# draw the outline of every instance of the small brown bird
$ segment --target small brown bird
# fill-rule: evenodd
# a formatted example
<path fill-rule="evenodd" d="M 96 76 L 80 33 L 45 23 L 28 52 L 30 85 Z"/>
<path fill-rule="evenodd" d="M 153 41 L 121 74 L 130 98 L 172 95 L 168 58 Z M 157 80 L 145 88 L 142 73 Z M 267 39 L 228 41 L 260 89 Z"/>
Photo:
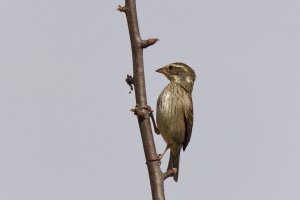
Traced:
<path fill-rule="evenodd" d="M 168 170 L 173 168 L 177 168 L 177 172 L 173 177 L 176 182 L 178 181 L 179 164 L 181 147 L 185 150 L 190 140 L 192 132 L 193 122 L 193 111 L 192 94 L 193 86 L 196 76 L 194 70 L 187 65 L 179 62 L 175 62 L 167 65 L 155 71 L 165 75 L 171 82 L 164 88 L 159 97 L 157 103 L 156 117 L 157 127 L 159 132 L 167 144 L 166 150 L 170 148 L 170 157 L 168 166 Z"/>

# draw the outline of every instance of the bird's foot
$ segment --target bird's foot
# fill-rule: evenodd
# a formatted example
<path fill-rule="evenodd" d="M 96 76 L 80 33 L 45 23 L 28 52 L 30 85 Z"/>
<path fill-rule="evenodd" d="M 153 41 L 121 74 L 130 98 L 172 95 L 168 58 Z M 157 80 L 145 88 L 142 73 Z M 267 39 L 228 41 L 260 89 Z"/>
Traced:
<path fill-rule="evenodd" d="M 144 106 L 136 105 L 135 108 L 131 109 L 130 111 L 131 111 L 140 118 L 142 119 L 146 119 L 148 114 L 144 111 L 148 111 L 149 113 L 148 108 L 150 106 Z"/>
<path fill-rule="evenodd" d="M 132 112 L 134 112 L 134 114 L 140 117 L 143 116 L 142 111 L 143 110 L 149 111 L 148 112 L 150 117 L 154 128 L 154 132 L 158 135 L 160 134 L 159 129 L 157 128 L 153 113 L 153 111 L 150 106 L 146 105 L 148 106 L 140 106 L 136 105 L 135 108 L 131 109 Z M 145 117 L 146 116 L 142 117 L 145 118 Z"/>

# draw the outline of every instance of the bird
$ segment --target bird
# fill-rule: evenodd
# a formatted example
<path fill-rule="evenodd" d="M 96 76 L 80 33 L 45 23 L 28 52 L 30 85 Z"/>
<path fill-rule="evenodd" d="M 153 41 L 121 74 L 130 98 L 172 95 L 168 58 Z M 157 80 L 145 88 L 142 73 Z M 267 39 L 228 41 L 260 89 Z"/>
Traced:
<path fill-rule="evenodd" d="M 192 133 L 193 123 L 193 106 L 192 95 L 193 87 L 196 77 L 194 70 L 186 64 L 181 62 L 174 62 L 156 70 L 158 72 L 166 76 L 170 82 L 162 91 L 157 101 L 156 110 L 156 117 L 157 129 L 165 141 L 167 146 L 161 157 L 165 154 L 168 149 L 170 149 L 170 156 L 167 171 L 176 167 L 176 172 L 173 176 L 174 181 L 178 182 L 179 166 L 181 148 L 184 152 L 190 141 Z"/>

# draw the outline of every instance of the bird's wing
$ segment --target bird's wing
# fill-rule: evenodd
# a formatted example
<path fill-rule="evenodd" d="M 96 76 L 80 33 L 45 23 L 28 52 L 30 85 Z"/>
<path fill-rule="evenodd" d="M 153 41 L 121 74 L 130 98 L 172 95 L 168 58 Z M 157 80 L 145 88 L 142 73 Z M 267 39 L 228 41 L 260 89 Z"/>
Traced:
<path fill-rule="evenodd" d="M 188 101 L 191 104 L 185 109 L 184 114 L 185 130 L 185 140 L 183 144 L 183 150 L 185 150 L 188 145 L 189 142 L 192 134 L 193 120 L 193 107 L 192 98 L 189 94 Z"/>

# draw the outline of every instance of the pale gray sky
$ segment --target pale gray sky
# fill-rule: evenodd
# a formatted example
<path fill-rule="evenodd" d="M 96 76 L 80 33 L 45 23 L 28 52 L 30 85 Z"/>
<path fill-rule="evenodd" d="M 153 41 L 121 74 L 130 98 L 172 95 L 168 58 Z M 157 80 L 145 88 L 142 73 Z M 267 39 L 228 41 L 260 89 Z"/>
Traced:
<path fill-rule="evenodd" d="M 65 0 L 39 1 L 35 0 L 0 0 L 0 9 L 0 200 L 48 200 L 151 199 L 148 176 L 136 118 L 128 111 L 135 106 L 134 94 L 128 95 L 129 89 L 124 80 L 127 74 L 132 74 L 130 44 L 125 16 L 115 10 L 124 1 Z M 153 109 L 159 94 L 168 81 L 154 70 L 164 65 L 176 61 L 182 61 L 193 67 L 198 75 L 194 91 L 195 123 L 192 138 L 187 150 L 181 154 L 181 165 L 179 182 L 175 184 L 171 178 L 165 182 L 166 198 L 174 200 L 184 199 L 207 200 L 296 200 L 300 199 L 299 187 L 300 183 L 300 88 L 300 2 L 295 0 L 209 1 L 138 1 L 138 12 L 142 38 L 157 37 L 161 40 L 144 52 L 148 100 Z M 158 152 L 164 151 L 165 143 L 159 136 L 155 136 Z M 163 160 L 162 167 L 165 171 L 168 157 Z"/>

